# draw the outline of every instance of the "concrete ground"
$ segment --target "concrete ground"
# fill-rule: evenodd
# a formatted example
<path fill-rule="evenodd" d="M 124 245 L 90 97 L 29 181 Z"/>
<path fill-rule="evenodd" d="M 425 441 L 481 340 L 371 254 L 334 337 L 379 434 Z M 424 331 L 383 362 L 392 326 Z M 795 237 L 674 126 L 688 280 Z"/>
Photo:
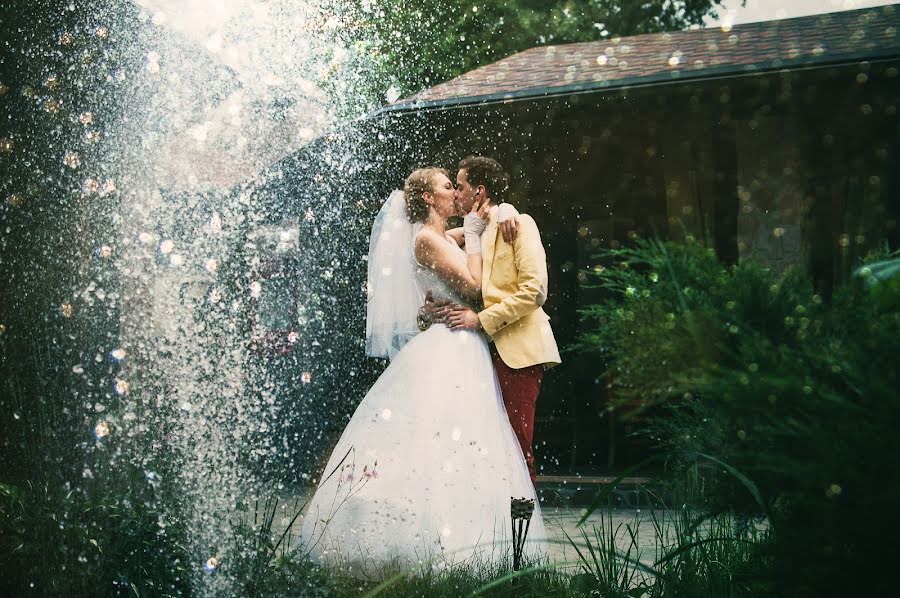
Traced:
<path fill-rule="evenodd" d="M 630 551 L 630 558 L 639 560 L 648 565 L 652 564 L 658 553 L 658 533 L 652 521 L 649 510 L 619 508 L 613 509 L 596 509 L 581 527 L 577 525 L 586 510 L 582 507 L 542 506 L 542 514 L 547 532 L 548 550 L 552 563 L 577 574 L 580 562 L 579 551 L 587 558 L 591 558 L 587 550 L 587 539 L 595 547 L 608 546 L 610 534 L 614 534 L 616 548 L 621 554 Z M 656 510 L 657 520 L 663 521 L 662 530 L 664 534 L 671 532 L 670 512 Z M 289 520 L 287 516 L 297 497 L 281 504 L 282 512 L 281 522 L 286 525 Z M 300 519 L 294 524 L 293 535 L 300 535 Z"/>
<path fill-rule="evenodd" d="M 657 554 L 657 531 L 654 527 L 648 511 L 629 509 L 599 509 L 593 512 L 582 526 L 576 526 L 585 512 L 585 508 L 543 507 L 543 516 L 548 538 L 548 545 L 551 561 L 558 566 L 576 572 L 580 561 L 579 550 L 587 559 L 591 558 L 587 549 L 587 539 L 595 547 L 608 545 L 610 534 L 614 534 L 616 548 L 621 554 L 630 551 L 630 558 L 637 559 L 648 565 L 652 564 Z M 662 521 L 669 522 L 668 513 L 657 511 L 656 515 Z M 671 524 L 667 523 L 661 527 L 666 533 Z"/>

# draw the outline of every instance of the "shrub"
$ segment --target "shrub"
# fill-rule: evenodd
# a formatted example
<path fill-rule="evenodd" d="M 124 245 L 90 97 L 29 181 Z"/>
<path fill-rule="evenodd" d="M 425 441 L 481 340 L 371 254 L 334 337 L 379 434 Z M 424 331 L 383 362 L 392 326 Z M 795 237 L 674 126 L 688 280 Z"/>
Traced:
<path fill-rule="evenodd" d="M 868 284 L 855 276 L 827 301 L 816 295 L 806 274 L 795 269 L 780 276 L 756 262 L 724 267 L 711 251 L 698 245 L 642 240 L 633 248 L 608 252 L 618 265 L 598 274 L 598 285 L 612 292 L 614 298 L 582 311 L 591 328 L 581 336 L 578 349 L 597 353 L 603 359 L 615 397 L 613 405 L 650 416 L 646 428 L 672 466 L 684 468 L 702 461 L 711 468 L 704 485 L 709 508 L 734 508 L 767 515 L 772 529 L 774 557 L 771 574 L 785 595 L 847 595 L 867 590 L 880 594 L 893 586 L 883 565 L 900 553 L 888 530 L 899 529 L 900 519 L 892 508 L 900 494 L 900 481 L 893 473 L 900 448 L 900 409 L 898 359 L 900 352 L 900 315 L 895 308 L 900 293 L 893 282 Z"/>

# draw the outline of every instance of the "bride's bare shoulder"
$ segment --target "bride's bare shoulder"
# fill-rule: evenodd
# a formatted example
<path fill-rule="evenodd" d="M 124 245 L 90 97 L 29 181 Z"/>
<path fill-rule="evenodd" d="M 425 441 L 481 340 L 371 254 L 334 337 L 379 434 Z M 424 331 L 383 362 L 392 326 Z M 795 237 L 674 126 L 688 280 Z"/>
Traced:
<path fill-rule="evenodd" d="M 435 243 L 441 239 L 440 235 L 435 231 L 428 227 L 424 227 L 416 234 L 415 241 L 416 245 L 424 244 L 427 245 Z"/>
<path fill-rule="evenodd" d="M 447 244 L 447 240 L 441 236 L 438 232 L 426 227 L 417 233 L 415 240 L 415 251 L 416 257 L 419 262 L 424 264 L 433 261 L 436 256 L 442 252 L 443 246 Z"/>

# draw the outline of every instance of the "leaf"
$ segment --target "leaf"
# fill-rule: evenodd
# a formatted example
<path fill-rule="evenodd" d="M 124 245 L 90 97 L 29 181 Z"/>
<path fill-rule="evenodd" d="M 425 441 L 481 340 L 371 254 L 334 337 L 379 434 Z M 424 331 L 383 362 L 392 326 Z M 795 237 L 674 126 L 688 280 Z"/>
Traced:
<path fill-rule="evenodd" d="M 633 466 L 628 468 L 604 488 L 601 489 L 587 508 L 584 514 L 575 526 L 581 527 L 593 513 L 608 497 L 620 482 L 627 477 L 650 464 L 661 459 L 663 455 L 656 455 L 644 460 Z"/>
<path fill-rule="evenodd" d="M 708 460 L 722 467 L 735 478 L 742 483 L 766 515 L 771 525 L 773 520 L 768 505 L 764 502 L 761 494 L 755 483 L 742 473 L 732 466 L 710 455 L 698 452 L 698 456 Z"/>
<path fill-rule="evenodd" d="M 0 483 L 0 494 L 8 497 L 14 500 L 19 503 L 21 503 L 21 491 L 15 486 L 8 484 Z"/>
<path fill-rule="evenodd" d="M 699 547 L 703 547 L 710 544 L 720 542 L 734 542 L 748 544 L 755 544 L 752 541 L 735 537 L 721 537 L 717 538 L 706 538 L 698 540 L 685 544 L 681 544 L 675 549 L 667 553 L 654 563 L 654 568 L 658 568 L 659 566 L 668 562 L 685 553 L 689 552 L 695 548 Z"/>
<path fill-rule="evenodd" d="M 473 591 L 470 595 L 471 598 L 483 595 L 490 589 L 500 586 L 510 580 L 542 571 L 554 570 L 559 566 L 563 566 L 572 563 L 560 563 L 554 564 L 543 565 L 522 569 L 518 571 L 513 571 L 497 578 Z"/>

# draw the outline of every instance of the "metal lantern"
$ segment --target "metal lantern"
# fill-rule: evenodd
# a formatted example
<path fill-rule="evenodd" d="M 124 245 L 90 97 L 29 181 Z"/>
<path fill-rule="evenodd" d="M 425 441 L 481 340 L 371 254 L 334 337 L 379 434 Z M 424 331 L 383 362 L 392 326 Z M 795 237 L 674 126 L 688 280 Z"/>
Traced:
<path fill-rule="evenodd" d="M 513 544 L 513 569 L 516 571 L 520 570 L 525 541 L 530 525 L 531 517 L 533 513 L 535 505 L 534 499 L 518 498 L 511 498 L 511 502 L 510 506 Z"/>

